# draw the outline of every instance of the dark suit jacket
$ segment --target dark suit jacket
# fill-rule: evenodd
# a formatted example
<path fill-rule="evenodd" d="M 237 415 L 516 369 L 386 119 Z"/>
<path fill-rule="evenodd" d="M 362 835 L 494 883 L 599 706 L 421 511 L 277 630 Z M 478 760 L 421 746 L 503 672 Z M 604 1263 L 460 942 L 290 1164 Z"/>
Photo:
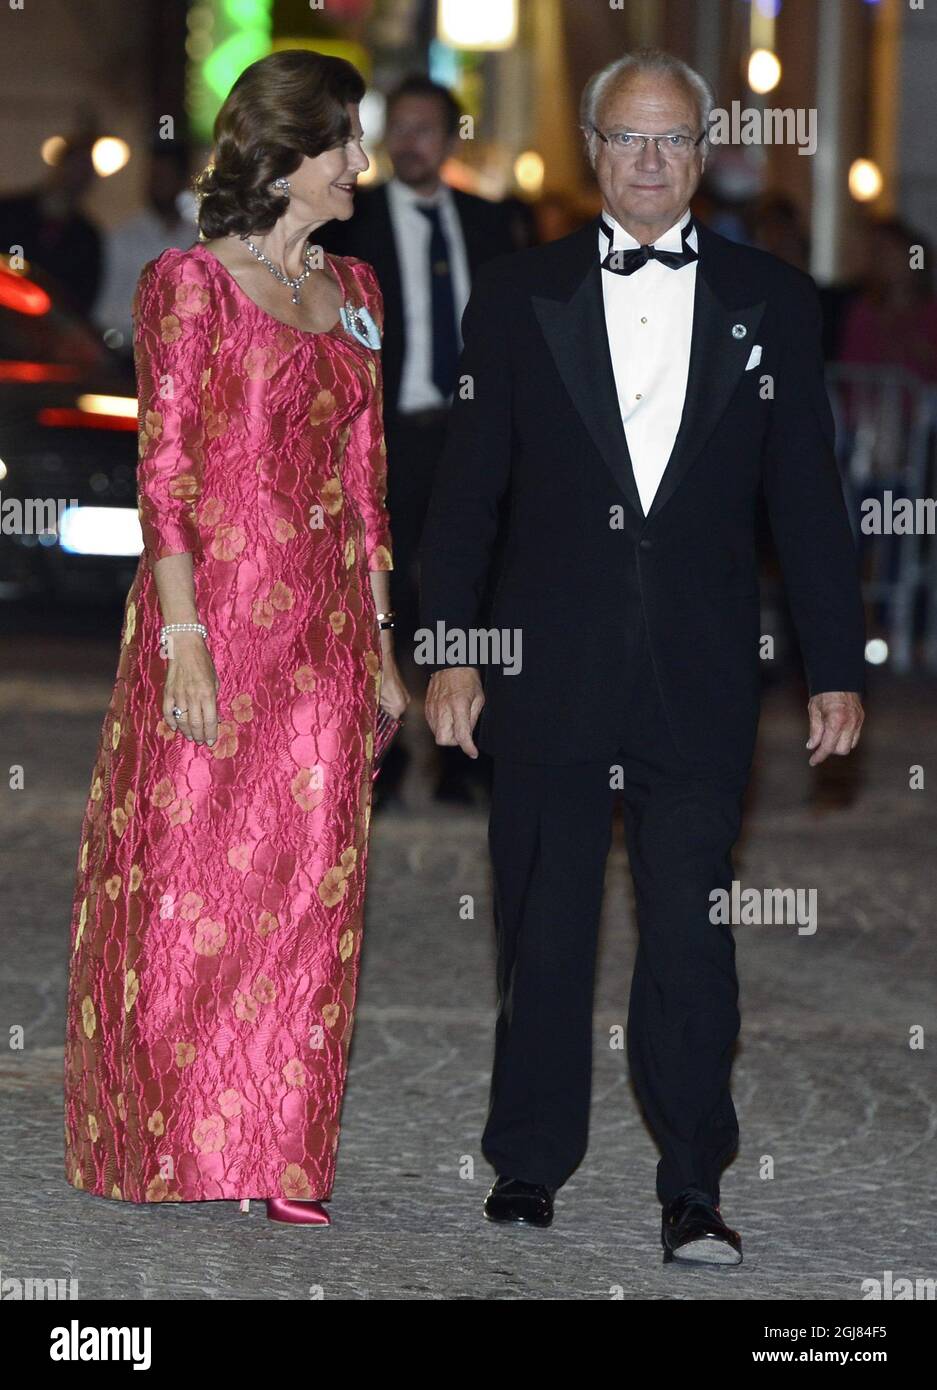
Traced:
<path fill-rule="evenodd" d="M 347 221 L 332 220 L 315 233 L 315 242 L 334 254 L 359 256 L 375 268 L 384 301 L 385 326 L 382 353 L 385 411 L 389 415 L 397 410 L 405 346 L 405 328 L 400 273 L 385 184 L 372 189 L 361 189 L 355 196 L 355 214 Z M 506 212 L 502 205 L 453 189 L 453 197 L 462 228 L 471 282 L 482 264 L 513 249 Z"/>
<path fill-rule="evenodd" d="M 679 434 L 647 518 L 640 507 L 615 387 L 604 315 L 596 219 L 562 240 L 500 258 L 480 272 L 464 315 L 460 377 L 474 380 L 474 399 L 458 388 L 423 539 L 421 623 L 465 630 L 474 627 L 500 501 L 507 494 L 508 519 L 503 568 L 488 622 L 522 632 L 522 671 L 512 675 L 489 665 L 478 742 L 487 753 L 534 762 L 568 762 L 613 755 L 622 735 L 636 634 L 645 623 L 666 714 L 680 752 L 702 769 L 736 769 L 750 765 L 760 705 L 759 598 L 755 539 L 756 504 L 763 491 L 811 692 L 864 689 L 864 620 L 856 553 L 833 451 L 834 428 L 823 378 L 818 297 L 812 279 L 769 254 L 730 242 L 701 225 L 688 386 Z M 759 366 L 745 370 L 755 344 L 764 350 Z M 773 379 L 774 399 L 762 399 L 765 374 Z"/>

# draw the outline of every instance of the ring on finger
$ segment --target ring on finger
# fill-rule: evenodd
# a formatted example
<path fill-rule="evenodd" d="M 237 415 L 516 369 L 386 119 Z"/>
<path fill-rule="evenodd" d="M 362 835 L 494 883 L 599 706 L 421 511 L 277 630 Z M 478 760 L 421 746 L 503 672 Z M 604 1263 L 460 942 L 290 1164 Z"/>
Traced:
<path fill-rule="evenodd" d="M 180 718 L 188 713 L 187 709 L 181 709 L 174 706 L 172 709 L 172 713 L 175 718 Z"/>

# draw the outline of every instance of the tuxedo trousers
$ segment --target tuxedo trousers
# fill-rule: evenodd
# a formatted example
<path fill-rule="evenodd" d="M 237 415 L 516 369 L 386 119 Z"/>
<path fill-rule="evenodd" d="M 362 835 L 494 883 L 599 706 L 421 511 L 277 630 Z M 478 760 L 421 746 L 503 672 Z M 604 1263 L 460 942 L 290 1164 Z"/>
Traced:
<path fill-rule="evenodd" d="M 713 890 L 732 888 L 731 850 L 739 834 L 747 772 L 704 775 L 688 766 L 671 739 L 645 635 L 641 632 L 630 690 L 623 692 L 622 744 L 611 758 L 566 765 L 493 759 L 489 844 L 494 875 L 498 1005 L 490 1101 L 481 1150 L 498 1173 L 558 1189 L 580 1163 L 587 1149 L 593 1045 L 610 1046 L 608 1035 L 593 1035 L 593 1002 L 597 939 L 615 800 L 623 797 L 625 836 L 635 893 L 638 939 L 627 1020 L 627 1053 L 630 1076 L 644 1116 L 660 1152 L 655 1189 L 664 1203 L 690 1185 L 706 1192 L 718 1203 L 720 1172 L 738 1148 L 738 1123 L 730 1091 L 731 1062 L 740 1024 L 734 938 L 730 925 L 711 921 Z"/>

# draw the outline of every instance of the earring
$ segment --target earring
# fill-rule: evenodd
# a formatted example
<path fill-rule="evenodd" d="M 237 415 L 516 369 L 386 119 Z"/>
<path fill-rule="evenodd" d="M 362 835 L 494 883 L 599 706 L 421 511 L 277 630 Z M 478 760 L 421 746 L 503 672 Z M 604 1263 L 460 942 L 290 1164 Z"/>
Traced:
<path fill-rule="evenodd" d="M 272 181 L 270 187 L 270 191 L 280 194 L 288 199 L 290 195 L 290 184 L 288 179 L 281 176 Z"/>

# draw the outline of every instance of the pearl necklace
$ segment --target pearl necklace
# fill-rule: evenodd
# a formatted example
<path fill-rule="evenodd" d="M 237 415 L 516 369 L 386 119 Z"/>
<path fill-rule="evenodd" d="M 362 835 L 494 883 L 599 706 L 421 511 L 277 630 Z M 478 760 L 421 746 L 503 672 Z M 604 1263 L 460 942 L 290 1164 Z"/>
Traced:
<path fill-rule="evenodd" d="M 313 269 L 309 262 L 315 248 L 308 242 L 304 254 L 304 269 L 298 276 L 288 277 L 275 265 L 264 254 L 248 237 L 242 235 L 241 239 L 253 256 L 271 272 L 277 280 L 291 289 L 292 293 L 291 297 L 293 305 L 298 305 L 300 301 L 300 288 Z"/>

